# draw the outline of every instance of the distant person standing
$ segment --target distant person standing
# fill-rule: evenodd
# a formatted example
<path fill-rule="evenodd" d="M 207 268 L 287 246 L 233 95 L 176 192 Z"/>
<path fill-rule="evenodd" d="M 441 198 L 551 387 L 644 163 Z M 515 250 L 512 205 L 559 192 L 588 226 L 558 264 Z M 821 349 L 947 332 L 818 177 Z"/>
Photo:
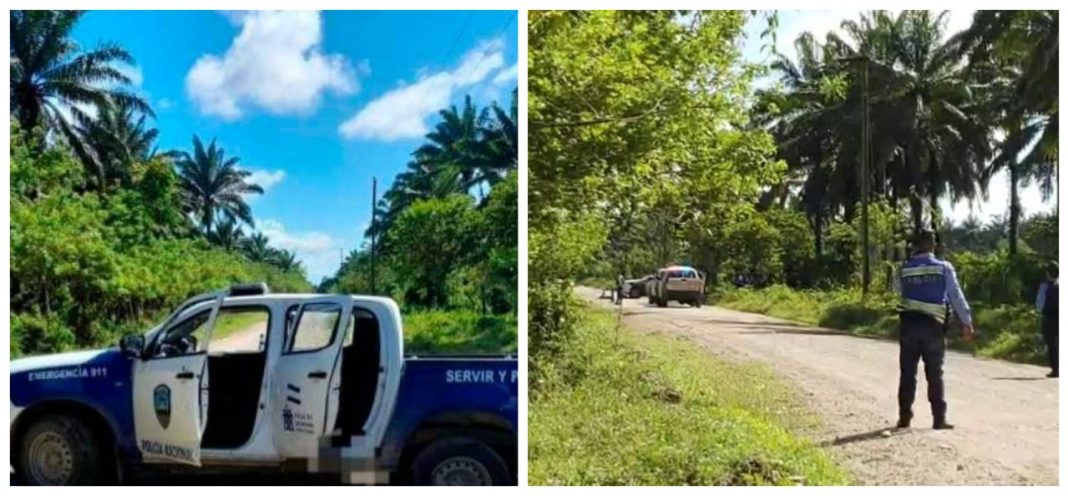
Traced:
<path fill-rule="evenodd" d="M 1059 271 L 1057 262 L 1052 262 L 1047 266 L 1046 279 L 1039 287 L 1036 304 L 1037 309 L 1040 314 L 1042 335 L 1047 348 L 1049 364 L 1051 371 L 1046 377 L 1059 378 L 1059 360 L 1058 356 L 1059 336 L 1058 305 L 1058 292 L 1059 288 L 1058 275 Z"/>
<path fill-rule="evenodd" d="M 616 288 L 615 293 L 616 297 L 615 304 L 622 304 L 623 298 L 623 288 L 625 280 L 623 274 L 618 274 L 616 281 Z"/>
<path fill-rule="evenodd" d="M 899 408 L 898 428 L 908 428 L 913 417 L 912 406 L 915 396 L 918 362 L 923 360 L 934 429 L 951 429 L 955 427 L 946 421 L 947 405 L 945 400 L 942 368 L 945 354 L 945 334 L 950 304 L 963 323 L 963 338 L 967 343 L 974 336 L 970 308 L 961 290 L 952 264 L 933 255 L 936 239 L 933 231 L 925 229 L 917 233 L 914 243 L 915 253 L 903 263 L 899 276 L 901 302 L 898 307 L 900 322 L 900 378 L 898 394 Z"/>

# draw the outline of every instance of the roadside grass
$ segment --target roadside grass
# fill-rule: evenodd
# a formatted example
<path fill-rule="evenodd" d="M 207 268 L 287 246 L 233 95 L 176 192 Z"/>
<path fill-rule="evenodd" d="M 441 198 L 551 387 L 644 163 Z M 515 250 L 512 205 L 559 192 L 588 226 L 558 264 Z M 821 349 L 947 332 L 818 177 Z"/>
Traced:
<path fill-rule="evenodd" d="M 405 343 L 405 352 L 411 354 L 439 354 L 460 353 L 483 354 L 514 354 L 517 349 L 517 323 L 515 315 L 481 314 L 477 312 L 464 310 L 431 310 L 407 313 L 403 316 Z"/>
<path fill-rule="evenodd" d="M 702 351 L 691 342 L 658 334 L 640 334 L 626 328 L 617 329 L 612 313 L 587 307 L 581 322 L 561 355 L 539 362 L 537 376 L 532 378 L 529 414 L 529 480 L 532 485 L 836 485 L 847 483 L 847 475 L 819 448 L 795 433 L 817 426 L 817 418 L 804 410 L 797 398 L 765 366 L 731 364 Z"/>
<path fill-rule="evenodd" d="M 865 302 L 859 290 L 842 289 L 827 291 L 796 290 L 780 284 L 761 289 L 730 289 L 719 293 L 713 298 L 716 305 L 747 312 L 758 313 L 830 329 L 845 331 L 856 335 L 897 339 L 896 301 L 892 295 L 883 293 L 872 293 Z M 1039 329 L 1038 315 L 1030 305 L 1002 305 L 991 307 L 973 300 L 972 305 L 973 320 L 978 331 L 976 340 L 972 344 L 961 342 L 959 325 L 952 325 L 948 335 L 948 343 L 951 348 L 972 352 L 984 357 L 1036 364 L 1046 364 L 1045 353 Z"/>

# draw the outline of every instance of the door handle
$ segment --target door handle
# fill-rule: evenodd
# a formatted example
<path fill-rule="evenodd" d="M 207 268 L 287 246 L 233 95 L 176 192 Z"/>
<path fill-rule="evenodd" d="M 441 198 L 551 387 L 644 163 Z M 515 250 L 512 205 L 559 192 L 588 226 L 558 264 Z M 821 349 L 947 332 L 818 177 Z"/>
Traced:
<path fill-rule="evenodd" d="M 313 371 L 308 374 L 308 378 L 319 379 L 323 379 L 327 378 L 327 373 L 324 371 Z"/>
<path fill-rule="evenodd" d="M 194 373 L 190 371 L 184 371 L 176 374 L 175 378 L 185 380 L 194 378 Z"/>

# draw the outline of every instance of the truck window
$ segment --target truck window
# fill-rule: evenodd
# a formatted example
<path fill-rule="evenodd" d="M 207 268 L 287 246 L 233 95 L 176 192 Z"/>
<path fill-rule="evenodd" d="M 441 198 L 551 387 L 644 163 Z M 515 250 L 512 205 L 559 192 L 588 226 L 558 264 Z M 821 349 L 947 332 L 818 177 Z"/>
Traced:
<path fill-rule="evenodd" d="M 208 349 L 213 353 L 217 352 L 228 353 L 246 353 L 263 351 L 267 336 L 270 313 L 266 307 L 240 307 L 236 308 L 224 308 L 220 310 Z"/>
<path fill-rule="evenodd" d="M 175 324 L 166 330 L 158 345 L 152 354 L 155 357 L 167 357 L 178 356 L 203 352 L 207 344 L 203 339 L 206 332 L 206 325 L 210 315 L 210 310 L 204 310 Z"/>
<path fill-rule="evenodd" d="M 206 342 L 207 326 L 211 310 L 204 310 L 181 321 L 168 329 L 153 355 L 165 357 L 192 354 L 206 351 L 231 353 L 238 352 L 255 352 L 263 350 L 269 319 L 269 311 L 264 307 L 232 307 L 219 309 L 210 343 Z"/>
<path fill-rule="evenodd" d="M 317 350 L 328 346 L 332 341 L 337 330 L 341 309 L 337 304 L 329 303 L 316 303 L 303 306 L 301 314 L 295 317 L 297 321 L 287 342 L 286 353 L 293 353 Z"/>

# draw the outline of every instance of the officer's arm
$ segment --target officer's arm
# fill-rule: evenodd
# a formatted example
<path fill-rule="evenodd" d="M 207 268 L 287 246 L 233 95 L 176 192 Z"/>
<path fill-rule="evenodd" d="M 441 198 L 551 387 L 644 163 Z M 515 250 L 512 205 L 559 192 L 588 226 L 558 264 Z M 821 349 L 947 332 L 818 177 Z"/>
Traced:
<path fill-rule="evenodd" d="M 964 325 L 968 326 L 972 326 L 971 312 L 970 307 L 960 287 L 959 282 L 956 276 L 955 270 L 951 264 L 946 262 L 946 290 L 947 296 L 954 310 L 957 314 Z"/>

